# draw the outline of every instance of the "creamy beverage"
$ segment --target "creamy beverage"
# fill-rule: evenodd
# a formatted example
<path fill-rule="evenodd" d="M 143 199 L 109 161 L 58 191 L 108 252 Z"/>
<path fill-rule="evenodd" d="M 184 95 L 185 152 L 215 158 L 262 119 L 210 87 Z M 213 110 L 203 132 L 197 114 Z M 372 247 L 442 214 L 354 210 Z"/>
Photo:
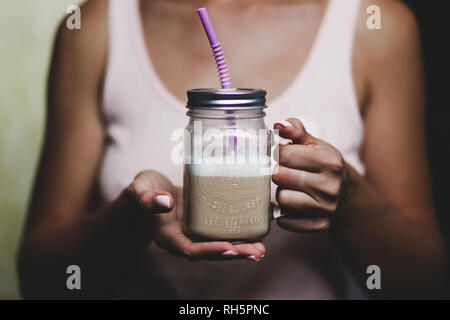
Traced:
<path fill-rule="evenodd" d="M 194 89 L 187 92 L 188 100 L 187 104 L 189 120 L 184 134 L 184 160 L 185 168 L 183 188 L 184 194 L 184 208 L 183 223 L 184 231 L 190 238 L 200 241 L 217 241 L 248 242 L 262 239 L 269 231 L 270 224 L 271 150 L 272 133 L 267 128 L 264 122 L 265 113 L 266 91 L 256 89 L 235 89 Z"/>
<path fill-rule="evenodd" d="M 185 231 L 193 238 L 199 240 L 225 240 L 248 241 L 261 239 L 269 232 L 270 218 L 270 191 L 271 177 L 267 169 L 260 166 L 247 164 L 243 165 L 237 164 L 233 165 L 185 165 L 184 195 L 186 212 L 184 223 Z"/>

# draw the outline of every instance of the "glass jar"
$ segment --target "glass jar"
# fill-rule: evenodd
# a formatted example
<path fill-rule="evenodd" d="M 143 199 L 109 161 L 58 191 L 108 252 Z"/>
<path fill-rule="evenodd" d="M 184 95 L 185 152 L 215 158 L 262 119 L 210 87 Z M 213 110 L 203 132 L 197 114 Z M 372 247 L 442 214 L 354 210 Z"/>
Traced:
<path fill-rule="evenodd" d="M 187 114 L 190 118 L 185 131 L 185 162 L 183 187 L 185 212 L 183 223 L 184 231 L 192 238 L 199 241 L 211 241 L 222 240 L 240 242 L 260 240 L 269 232 L 270 225 L 271 165 L 270 161 L 271 149 L 271 132 L 264 123 L 266 95 L 266 91 L 251 89 L 197 89 L 188 91 Z"/>

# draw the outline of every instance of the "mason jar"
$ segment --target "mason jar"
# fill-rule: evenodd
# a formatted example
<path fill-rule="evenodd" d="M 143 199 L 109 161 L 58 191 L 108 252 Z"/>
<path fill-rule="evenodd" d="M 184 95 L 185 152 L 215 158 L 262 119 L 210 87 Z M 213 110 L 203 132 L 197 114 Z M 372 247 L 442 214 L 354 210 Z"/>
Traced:
<path fill-rule="evenodd" d="M 210 241 L 223 240 L 235 242 L 241 242 L 261 240 L 269 231 L 271 217 L 270 213 L 271 207 L 270 199 L 271 193 L 271 132 L 264 123 L 266 96 L 265 90 L 247 89 L 197 89 L 187 91 L 188 100 L 187 104 L 189 121 L 185 131 L 184 160 L 184 214 L 183 223 L 184 231 L 192 238 L 199 241 Z"/>

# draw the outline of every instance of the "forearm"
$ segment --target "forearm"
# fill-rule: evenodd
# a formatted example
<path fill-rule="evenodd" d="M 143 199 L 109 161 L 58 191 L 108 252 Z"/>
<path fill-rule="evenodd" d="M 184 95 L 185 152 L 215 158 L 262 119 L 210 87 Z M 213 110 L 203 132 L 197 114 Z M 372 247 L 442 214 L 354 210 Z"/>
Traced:
<path fill-rule="evenodd" d="M 135 229 L 141 226 L 133 222 L 133 215 L 131 211 L 126 209 L 126 200 L 120 197 L 116 201 L 95 213 L 87 214 L 80 214 L 78 220 L 56 225 L 48 222 L 45 226 L 33 227 L 24 238 L 19 256 L 19 274 L 23 294 L 26 298 L 30 298 L 77 296 L 86 297 L 111 295 L 118 285 L 117 280 L 117 274 L 121 274 L 121 279 L 128 269 L 133 267 L 133 262 L 143 248 L 148 239 L 139 239 L 135 236 L 142 233 Z M 66 270 L 69 265 L 78 265 L 82 269 L 82 291 L 69 291 L 66 286 L 67 275 Z M 130 220 L 120 218 L 122 214 L 130 214 Z"/>
<path fill-rule="evenodd" d="M 442 240 L 438 230 L 432 230 L 408 218 L 404 212 L 388 203 L 378 191 L 362 176 L 348 165 L 348 187 L 346 193 L 339 207 L 332 225 L 331 234 L 343 254 L 359 283 L 365 286 L 367 277 L 366 268 L 374 264 L 380 266 L 382 275 L 382 290 L 368 293 L 384 297 L 400 297 L 436 294 L 442 284 L 445 272 L 445 253 Z"/>

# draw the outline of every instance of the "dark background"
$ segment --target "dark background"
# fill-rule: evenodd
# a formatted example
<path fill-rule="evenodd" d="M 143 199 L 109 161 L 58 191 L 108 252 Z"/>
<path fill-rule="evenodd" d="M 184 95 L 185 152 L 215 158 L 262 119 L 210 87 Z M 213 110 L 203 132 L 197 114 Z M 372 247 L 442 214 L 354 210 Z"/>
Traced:
<path fill-rule="evenodd" d="M 445 6 L 448 1 L 428 0 L 405 0 L 417 17 L 421 31 L 427 83 L 427 136 L 436 209 L 440 224 L 448 249 L 450 248 L 450 196 L 449 192 L 450 174 L 450 102 L 449 98 L 450 88 L 448 78 L 449 73 L 450 43 L 450 13 Z M 447 289 L 449 289 L 450 281 L 447 281 Z"/>

